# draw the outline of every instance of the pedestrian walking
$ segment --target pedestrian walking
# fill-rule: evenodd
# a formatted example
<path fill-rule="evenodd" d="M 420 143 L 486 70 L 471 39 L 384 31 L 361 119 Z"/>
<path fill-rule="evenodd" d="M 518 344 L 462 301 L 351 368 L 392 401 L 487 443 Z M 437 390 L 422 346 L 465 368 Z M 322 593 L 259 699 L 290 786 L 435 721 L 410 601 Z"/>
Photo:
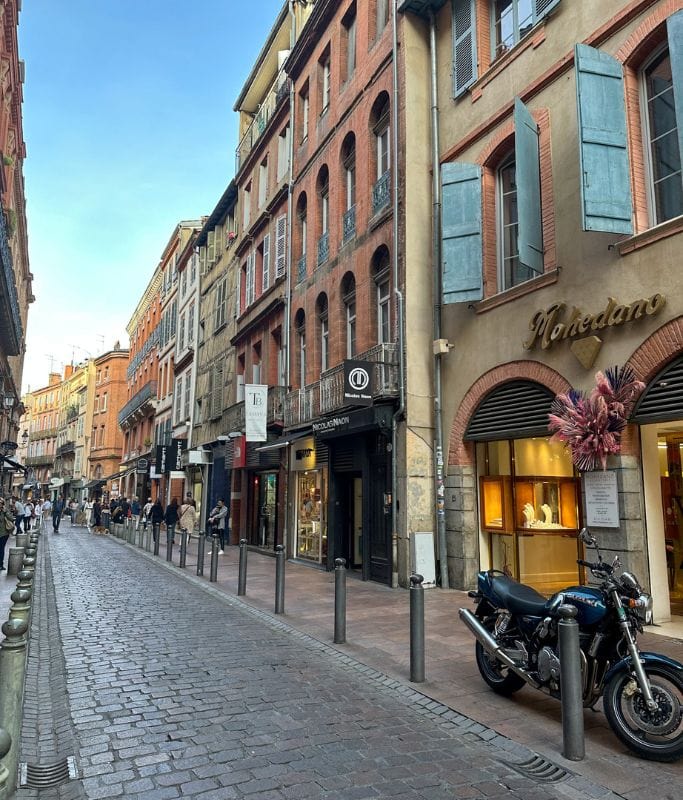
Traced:
<path fill-rule="evenodd" d="M 149 497 L 147 503 L 144 505 L 142 513 L 143 515 L 143 530 L 147 531 L 146 530 L 147 526 L 150 521 L 150 516 L 153 503 L 151 497 Z"/>
<path fill-rule="evenodd" d="M 34 510 L 34 506 L 31 500 L 28 498 L 24 504 L 24 532 L 28 534 L 31 530 L 32 523 Z"/>
<path fill-rule="evenodd" d="M 133 525 L 136 532 L 139 528 L 139 526 L 141 511 L 141 505 L 138 497 L 134 496 L 131 503 L 131 512 Z"/>
<path fill-rule="evenodd" d="M 98 498 L 96 497 L 92 505 L 92 516 L 93 514 L 92 523 L 95 528 L 101 528 L 102 524 L 102 506 Z"/>
<path fill-rule="evenodd" d="M 39 497 L 36 501 L 34 511 L 35 526 L 37 530 L 42 530 L 43 510 L 43 500 Z"/>
<path fill-rule="evenodd" d="M 225 539 L 225 533 L 226 521 L 228 510 L 224 503 L 224 501 L 221 497 L 217 502 L 217 504 L 211 512 L 208 520 L 213 532 L 219 537 L 220 543 L 219 555 L 224 553 Z"/>
<path fill-rule="evenodd" d="M 92 523 L 93 511 L 93 503 L 91 499 L 87 498 L 84 504 L 84 524 L 89 531 Z"/>
<path fill-rule="evenodd" d="M 15 514 L 8 508 L 6 508 L 6 502 L 4 498 L 0 498 L 0 571 L 5 570 L 4 559 L 4 555 L 8 539 L 15 527 Z"/>
<path fill-rule="evenodd" d="M 53 529 L 54 533 L 58 533 L 62 515 L 64 508 L 64 501 L 62 497 L 58 496 L 52 506 L 52 521 Z"/>
<path fill-rule="evenodd" d="M 102 504 L 102 519 L 103 525 L 108 532 L 110 528 L 111 511 L 108 500 L 105 499 Z"/>
<path fill-rule="evenodd" d="M 52 510 L 52 504 L 49 498 L 46 498 L 43 503 L 42 507 L 43 521 L 51 516 Z"/>
<path fill-rule="evenodd" d="M 178 500 L 174 496 L 166 509 L 164 516 L 164 520 L 166 524 L 167 534 L 167 540 L 171 541 L 171 543 L 174 543 L 175 528 L 179 520 L 179 513 Z"/>
<path fill-rule="evenodd" d="M 13 497 L 15 519 L 16 533 L 21 534 L 22 530 L 24 515 L 24 506 L 19 498 Z"/>
<path fill-rule="evenodd" d="M 155 544 L 158 540 L 161 523 L 164 521 L 164 510 L 159 498 L 158 497 L 152 505 L 150 510 L 149 519 L 152 525 L 153 537 Z"/>
<path fill-rule="evenodd" d="M 190 496 L 190 501 L 186 497 L 186 501 L 180 508 L 179 524 L 181 531 L 187 532 L 187 541 L 190 542 L 196 527 L 196 512 Z"/>
<path fill-rule="evenodd" d="M 76 523 L 76 521 L 78 510 L 78 504 L 74 497 L 72 497 L 69 503 L 68 508 L 72 526 Z"/>

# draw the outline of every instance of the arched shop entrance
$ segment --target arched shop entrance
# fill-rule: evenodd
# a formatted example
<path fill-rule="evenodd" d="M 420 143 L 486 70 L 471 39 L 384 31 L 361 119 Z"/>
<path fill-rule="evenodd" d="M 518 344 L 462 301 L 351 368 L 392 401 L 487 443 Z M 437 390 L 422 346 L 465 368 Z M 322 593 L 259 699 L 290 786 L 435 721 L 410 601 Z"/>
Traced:
<path fill-rule="evenodd" d="M 547 595 L 580 580 L 576 560 L 580 553 L 577 535 L 580 527 L 579 482 L 568 453 L 562 444 L 551 442 L 548 433 L 548 414 L 555 394 L 540 383 L 528 380 L 514 380 L 500 385 L 483 398 L 470 418 L 463 440 L 475 443 L 476 466 L 479 506 L 479 546 L 481 567 L 501 570 Z"/>
<path fill-rule="evenodd" d="M 653 377 L 637 402 L 631 421 L 640 424 L 640 434 L 650 579 L 655 605 L 655 619 L 666 621 L 668 614 L 683 618 L 683 355 L 678 355 Z"/>

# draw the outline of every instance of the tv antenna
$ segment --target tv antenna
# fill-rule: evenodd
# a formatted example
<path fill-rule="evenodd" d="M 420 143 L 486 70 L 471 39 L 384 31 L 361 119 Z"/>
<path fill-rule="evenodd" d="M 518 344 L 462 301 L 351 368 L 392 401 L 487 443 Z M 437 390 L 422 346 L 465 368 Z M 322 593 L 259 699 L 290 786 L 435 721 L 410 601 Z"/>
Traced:
<path fill-rule="evenodd" d="M 56 360 L 56 357 L 52 354 L 45 354 L 45 357 L 49 360 L 50 364 L 49 372 L 52 373 L 54 372 L 54 364 Z"/>

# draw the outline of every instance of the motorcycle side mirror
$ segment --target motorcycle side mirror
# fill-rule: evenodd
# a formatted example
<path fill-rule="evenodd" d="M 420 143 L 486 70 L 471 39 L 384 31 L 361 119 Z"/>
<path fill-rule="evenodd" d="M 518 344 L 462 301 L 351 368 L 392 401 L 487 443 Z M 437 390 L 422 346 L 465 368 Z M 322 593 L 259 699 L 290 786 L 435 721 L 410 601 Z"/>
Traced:
<path fill-rule="evenodd" d="M 579 539 L 585 544 L 594 548 L 597 544 L 596 540 L 590 532 L 588 528 L 584 527 L 579 533 Z"/>

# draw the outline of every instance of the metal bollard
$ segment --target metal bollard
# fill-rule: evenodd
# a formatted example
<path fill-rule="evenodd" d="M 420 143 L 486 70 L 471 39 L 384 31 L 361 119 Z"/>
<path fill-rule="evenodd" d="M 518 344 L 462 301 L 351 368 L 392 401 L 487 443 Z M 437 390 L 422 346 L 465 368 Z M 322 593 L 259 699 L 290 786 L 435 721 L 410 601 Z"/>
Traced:
<path fill-rule="evenodd" d="M 248 552 L 247 547 L 247 539 L 241 539 L 239 543 L 239 562 L 238 585 L 238 596 L 242 596 L 246 595 L 247 567 L 247 556 Z"/>
<path fill-rule="evenodd" d="M 159 556 L 160 542 L 160 525 L 156 523 L 153 527 L 154 545 L 154 549 L 153 551 L 155 556 Z"/>
<path fill-rule="evenodd" d="M 27 589 L 31 590 L 33 583 L 33 572 L 26 570 L 21 570 L 17 575 L 18 580 L 17 587 L 19 589 Z"/>
<path fill-rule="evenodd" d="M 13 780 L 17 773 L 18 755 L 20 740 L 27 644 L 26 634 L 28 629 L 27 621 L 16 619 L 5 622 L 2 626 L 2 632 L 5 637 L 0 645 L 0 718 L 13 742 L 3 762 Z"/>
<path fill-rule="evenodd" d="M 203 576 L 204 572 L 205 546 L 206 535 L 199 531 L 198 538 L 197 565 L 196 570 L 196 576 Z"/>
<path fill-rule="evenodd" d="M 335 582 L 335 605 L 334 628 L 334 643 L 342 644 L 346 642 L 346 560 L 338 557 L 335 561 L 335 568 L 334 572 Z"/>
<path fill-rule="evenodd" d="M 575 761 L 583 760 L 585 752 L 583 705 L 581 662 L 579 639 L 579 627 L 576 620 L 577 608 L 570 605 L 563 605 L 557 610 L 561 619 L 558 624 L 559 642 L 561 699 L 563 739 L 563 754 L 565 758 Z"/>
<path fill-rule="evenodd" d="M 276 570 L 275 593 L 275 614 L 284 614 L 285 594 L 285 551 L 284 546 L 280 544 L 275 547 L 276 553 Z"/>
<path fill-rule="evenodd" d="M 419 574 L 413 574 L 410 578 L 410 682 L 425 682 L 425 639 L 424 616 L 424 599 L 423 576 Z"/>
<path fill-rule="evenodd" d="M 210 569 L 210 573 L 209 582 L 217 582 L 218 558 L 219 553 L 218 548 L 218 538 L 214 532 L 211 536 L 212 542 Z"/>
<path fill-rule="evenodd" d="M 167 529 L 167 531 L 166 559 L 167 563 L 172 561 L 173 546 L 173 539 L 171 534 Z"/>
<path fill-rule="evenodd" d="M 32 593 L 30 590 L 17 588 L 11 595 L 13 603 L 9 613 L 9 619 L 19 619 L 29 623 L 31 611 L 31 603 Z"/>
<path fill-rule="evenodd" d="M 186 568 L 187 544 L 187 531 L 183 530 L 181 532 L 180 559 L 179 564 L 180 568 Z"/>
<path fill-rule="evenodd" d="M 148 552 L 150 551 L 151 529 L 151 525 L 149 525 L 144 528 L 143 533 L 143 548 Z"/>

